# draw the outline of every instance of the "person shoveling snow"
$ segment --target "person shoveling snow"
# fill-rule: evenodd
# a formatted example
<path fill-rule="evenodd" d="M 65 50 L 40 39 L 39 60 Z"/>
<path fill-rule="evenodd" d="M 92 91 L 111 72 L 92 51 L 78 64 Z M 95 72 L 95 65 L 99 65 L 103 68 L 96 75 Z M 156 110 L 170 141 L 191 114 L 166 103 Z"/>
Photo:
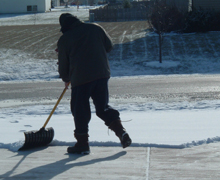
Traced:
<path fill-rule="evenodd" d="M 88 139 L 88 127 L 91 117 L 91 112 L 89 100 L 91 96 L 96 109 L 96 115 L 104 121 L 106 126 L 113 130 L 119 138 L 123 148 L 130 146 L 131 140 L 124 127 L 122 126 L 119 112 L 108 105 L 109 101 L 108 86 L 108 81 L 110 77 L 110 72 L 109 63 L 107 57 L 107 53 L 111 51 L 113 47 L 113 44 L 110 37 L 102 27 L 96 24 L 91 24 L 82 22 L 76 17 L 68 13 L 65 13 L 60 16 L 59 20 L 61 27 L 61 31 L 63 34 L 58 41 L 58 50 L 59 72 L 60 76 L 65 83 L 65 87 L 67 88 L 70 81 L 72 87 L 71 102 L 71 111 L 74 118 L 75 126 L 74 135 L 77 141 L 77 143 L 72 147 L 68 147 L 67 152 L 70 153 L 79 153 L 88 154 L 90 151 Z"/>

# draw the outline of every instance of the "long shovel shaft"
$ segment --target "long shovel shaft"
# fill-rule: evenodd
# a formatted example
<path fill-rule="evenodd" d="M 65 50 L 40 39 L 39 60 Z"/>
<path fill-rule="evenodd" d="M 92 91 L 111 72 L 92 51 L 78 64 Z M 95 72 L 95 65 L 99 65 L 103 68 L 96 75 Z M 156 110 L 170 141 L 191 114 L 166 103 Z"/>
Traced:
<path fill-rule="evenodd" d="M 56 103 L 50 114 L 47 119 L 43 126 L 44 129 L 47 125 L 50 119 L 57 107 L 64 95 L 67 89 L 66 87 L 65 87 L 62 93 Z M 68 85 L 68 87 L 70 83 L 69 81 Z"/>
<path fill-rule="evenodd" d="M 25 137 L 25 141 L 24 145 L 18 150 L 24 150 L 36 147 L 44 146 L 48 144 L 53 140 L 54 134 L 54 129 L 52 127 L 45 129 L 45 128 L 49 121 L 51 117 L 58 105 L 65 93 L 70 83 L 68 83 L 68 84 L 65 88 L 57 101 L 57 102 L 54 107 L 46 121 L 43 127 L 38 131 L 34 131 L 24 132 Z"/>

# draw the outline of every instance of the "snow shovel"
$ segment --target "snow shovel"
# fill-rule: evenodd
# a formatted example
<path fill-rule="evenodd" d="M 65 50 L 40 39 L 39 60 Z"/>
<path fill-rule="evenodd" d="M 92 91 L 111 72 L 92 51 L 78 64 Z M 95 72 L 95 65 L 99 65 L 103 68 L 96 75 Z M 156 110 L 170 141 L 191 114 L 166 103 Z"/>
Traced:
<path fill-rule="evenodd" d="M 62 93 L 56 103 L 49 116 L 43 126 L 39 131 L 32 131 L 24 132 L 25 137 L 25 141 L 24 145 L 20 148 L 17 150 L 20 151 L 25 150 L 38 147 L 45 146 L 49 144 L 53 139 L 54 135 L 54 129 L 51 127 L 45 129 L 45 128 L 49 121 L 51 117 L 58 105 L 61 100 L 67 89 L 68 88 L 64 88 L 63 92 Z M 70 84 L 69 82 L 68 86 Z"/>

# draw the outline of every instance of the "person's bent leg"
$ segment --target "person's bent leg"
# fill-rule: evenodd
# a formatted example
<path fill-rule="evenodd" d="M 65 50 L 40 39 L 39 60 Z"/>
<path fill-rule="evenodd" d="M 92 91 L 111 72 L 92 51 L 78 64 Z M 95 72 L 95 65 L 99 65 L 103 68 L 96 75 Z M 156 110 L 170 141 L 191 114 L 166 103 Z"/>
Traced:
<path fill-rule="evenodd" d="M 108 128 L 115 132 L 116 136 L 118 136 L 118 137 L 120 140 L 122 147 L 125 148 L 131 145 L 132 141 L 127 132 L 125 128 L 122 126 L 121 121 L 120 119 L 118 120 L 113 121 L 108 127 L 110 127 Z"/>
<path fill-rule="evenodd" d="M 94 103 L 96 110 L 96 115 L 104 121 L 105 123 L 109 128 L 110 129 L 115 132 L 116 136 L 118 136 L 122 145 L 123 148 L 130 146 L 131 142 L 132 142 L 128 134 L 123 126 L 122 126 L 120 118 L 120 113 L 115 109 L 108 105 L 109 101 L 108 83 L 108 79 L 99 79 L 101 80 L 97 80 L 97 84 L 96 85 L 95 90 L 92 94 L 93 103 Z"/>

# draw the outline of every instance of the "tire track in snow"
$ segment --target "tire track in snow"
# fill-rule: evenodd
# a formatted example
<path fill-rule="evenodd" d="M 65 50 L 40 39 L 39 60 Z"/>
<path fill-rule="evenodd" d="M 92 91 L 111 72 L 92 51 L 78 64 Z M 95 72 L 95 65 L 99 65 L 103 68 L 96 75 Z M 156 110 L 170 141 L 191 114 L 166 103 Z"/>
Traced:
<path fill-rule="evenodd" d="M 20 43 L 21 45 L 21 43 L 34 38 L 34 37 L 38 37 L 37 36 L 45 34 L 45 28 L 42 28 L 44 29 L 40 29 L 35 31 L 29 30 L 31 29 L 25 29 L 24 31 L 18 32 L 23 34 L 13 37 L 3 42 L 5 44 L 7 41 L 11 43 L 12 44 L 8 45 L 8 49 L 13 48 L 18 49 L 17 46 L 18 48 Z M 26 32 L 25 34 L 26 31 L 30 32 L 30 31 L 33 33 L 31 34 L 36 34 L 36 35 L 32 36 L 28 36 L 27 38 L 23 38 L 22 40 L 22 36 L 26 36 Z M 41 32 L 42 30 L 42 33 L 39 33 L 37 32 Z M 15 39 L 19 39 L 20 40 L 15 40 Z M 14 43 L 12 41 L 13 39 Z M 39 34 L 37 34 L 36 33 L 38 33 Z"/>
<path fill-rule="evenodd" d="M 18 32 L 20 33 L 16 32 L 12 34 L 12 33 L 9 35 L 5 37 L 5 36 L 3 37 L 7 39 L 0 42 L 3 44 L 4 44 L 8 42 L 12 43 L 11 42 L 12 40 L 15 41 L 15 39 L 19 39 L 20 38 L 25 34 L 22 33 L 28 31 L 28 29 L 24 30 L 26 31 L 22 31 Z M 14 35 L 14 34 L 20 34 L 15 36 Z M 11 38 L 8 38 L 9 37 Z"/>
<path fill-rule="evenodd" d="M 183 51 L 184 51 L 183 55 L 186 59 L 187 55 L 186 52 L 187 52 L 186 48 L 186 44 L 183 38 L 183 35 L 180 35 L 180 38 L 182 42 Z"/>
<path fill-rule="evenodd" d="M 8 47 L 12 47 L 18 45 L 16 44 L 21 44 L 21 43 L 26 41 L 29 40 L 34 39 L 32 38 L 37 37 L 44 34 L 44 32 L 41 33 L 33 36 L 28 36 L 28 37 L 16 42 L 12 44 L 10 44 L 12 45 Z"/>
<path fill-rule="evenodd" d="M 36 43 L 34 47 L 38 47 L 34 49 L 35 50 L 29 49 L 32 50 L 32 54 L 36 55 L 38 57 L 47 58 L 45 59 L 50 58 L 48 59 L 52 58 L 53 59 L 57 57 L 55 56 L 54 58 L 55 51 L 54 51 L 57 45 L 57 40 L 58 42 L 60 32 L 59 31 L 50 33 L 49 34 L 53 35 L 49 37 L 47 33 L 47 36 L 46 36 L 44 41 L 40 41 L 37 43 Z M 31 46 L 28 49 L 33 47 Z"/>
<path fill-rule="evenodd" d="M 209 45 L 208 47 L 210 47 L 214 53 L 212 54 L 216 57 L 219 57 L 219 52 L 218 54 L 214 47 L 210 40 L 210 39 L 206 33 L 205 36 L 204 36 L 206 40 Z"/>
<path fill-rule="evenodd" d="M 47 58 L 47 52 L 48 52 L 52 51 L 48 49 L 51 49 L 52 46 L 57 46 L 57 42 L 58 41 L 54 42 L 50 44 L 47 45 L 47 49 L 46 47 L 43 52 L 45 58 L 46 56 Z M 58 33 L 54 34 L 56 35 L 60 34 Z M 55 54 L 55 50 L 54 48 L 54 52 Z"/>
<path fill-rule="evenodd" d="M 37 36 L 41 36 L 44 35 L 47 28 L 45 29 L 46 28 L 42 28 L 40 29 L 35 31 L 31 31 L 33 35 L 34 34 L 37 34 L 33 36 L 28 36 L 28 37 L 18 41 L 14 41 L 16 42 L 9 45 L 8 46 L 7 51 L 5 53 L 7 54 L 9 50 L 14 48 L 17 49 L 21 48 L 21 46 L 24 47 L 20 44 L 25 43 L 25 41 L 26 41 L 39 37 Z M 18 36 L 18 40 L 20 37 L 20 40 L 22 36 L 24 36 L 26 31 L 30 31 L 31 30 L 27 29 L 24 31 L 19 32 L 22 33 L 22 34 Z M 55 30 L 52 30 L 48 32 L 49 34 Z M 10 41 L 9 42 L 11 41 L 11 39 L 15 40 L 12 38 L 8 40 Z M 21 49 L 24 50 L 28 48 L 26 48 Z M 31 46 L 33 44 L 32 42 Z M 40 32 L 42 33 L 37 33 Z M 37 50 L 39 50 L 38 48 Z"/>
<path fill-rule="evenodd" d="M 134 42 L 133 35 L 127 35 L 128 36 L 126 36 L 128 40 L 129 38 L 129 45 L 130 53 L 133 58 L 130 59 L 136 60 L 137 58 L 136 53 L 134 51 L 134 45 L 135 43 Z"/>
<path fill-rule="evenodd" d="M 121 37 L 120 38 L 120 62 L 122 60 L 123 46 L 123 40 L 124 42 L 125 35 L 127 31 L 124 31 Z"/>
<path fill-rule="evenodd" d="M 192 35 L 193 43 L 194 41 L 197 47 L 196 50 L 197 48 L 199 52 L 198 52 L 202 58 L 204 58 L 204 54 L 200 45 L 197 39 L 198 38 L 196 38 L 193 36 Z"/>
<path fill-rule="evenodd" d="M 17 39 L 22 39 L 22 36 L 28 36 L 29 34 L 29 37 L 34 37 L 31 35 L 42 31 L 41 35 L 44 31 L 44 33 L 47 31 L 48 27 L 42 27 L 39 29 L 38 27 L 40 26 L 23 26 L 25 27 L 20 27 L 16 28 L 13 32 L 14 32 L 12 35 L 12 33 L 8 35 L 10 38 L 8 38 L 5 35 L 7 33 L 4 33 L 4 36 L 7 39 L 1 42 L 3 43 L 10 42 L 10 44 L 14 42 L 17 42 L 16 38 Z M 0 26 L 1 30 L 3 29 Z M 7 31 L 8 33 L 8 30 Z M 29 33 L 26 33 L 27 32 Z M 15 35 L 17 36 L 14 36 Z"/>
<path fill-rule="evenodd" d="M 170 57 L 171 59 L 175 59 L 176 58 L 175 53 L 174 54 L 175 48 L 173 43 L 173 39 L 172 41 L 171 37 L 169 37 L 170 49 Z"/>
<path fill-rule="evenodd" d="M 106 30 L 108 34 L 115 30 L 115 29 L 119 27 L 117 26 L 115 26 L 109 30 L 107 28 Z"/>
<path fill-rule="evenodd" d="M 6 32 L 8 33 L 5 33 L 5 29 L 1 28 L 0 35 L 0 40 L 2 44 L 3 41 L 1 40 L 6 39 L 8 40 L 10 36 L 11 40 L 13 38 L 11 37 L 15 34 L 17 34 L 17 31 L 13 29 L 12 30 L 8 30 L 7 28 Z"/>
<path fill-rule="evenodd" d="M 146 38 L 143 38 L 144 45 L 145 55 L 144 57 L 147 61 L 148 57 L 148 54 L 147 51 L 148 53 L 147 49 L 148 47 L 146 42 Z"/>
<path fill-rule="evenodd" d="M 48 38 L 54 37 L 54 34 L 52 34 L 52 35 L 44 37 L 32 43 L 24 48 L 23 50 L 25 50 L 33 46 L 38 43 L 43 41 L 44 40 Z M 52 32 L 51 30 L 50 32 Z M 49 32 L 48 34 L 50 34 Z"/>
<path fill-rule="evenodd" d="M 46 56 L 47 52 L 51 51 L 47 49 L 49 49 L 57 43 L 55 42 L 50 44 L 47 46 L 48 47 L 44 49 L 43 53 L 46 58 L 47 56 L 47 54 Z M 55 52 L 54 51 L 54 53 L 55 53 Z"/>

